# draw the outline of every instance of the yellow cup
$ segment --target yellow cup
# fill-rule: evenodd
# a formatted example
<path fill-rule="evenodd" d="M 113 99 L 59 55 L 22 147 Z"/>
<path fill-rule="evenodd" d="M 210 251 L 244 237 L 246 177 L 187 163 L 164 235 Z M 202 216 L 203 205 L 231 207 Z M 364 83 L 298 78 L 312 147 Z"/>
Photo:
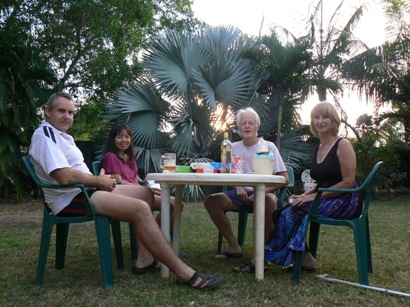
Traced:
<path fill-rule="evenodd" d="M 174 153 L 166 153 L 162 155 L 160 161 L 160 166 L 162 169 L 164 174 L 165 173 L 171 173 L 176 172 L 176 154 Z"/>

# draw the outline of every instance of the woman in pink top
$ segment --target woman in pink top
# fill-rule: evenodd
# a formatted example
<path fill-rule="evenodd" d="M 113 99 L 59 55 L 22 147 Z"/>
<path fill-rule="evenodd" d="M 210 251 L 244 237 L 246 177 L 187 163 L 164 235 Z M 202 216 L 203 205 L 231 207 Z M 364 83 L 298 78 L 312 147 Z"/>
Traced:
<path fill-rule="evenodd" d="M 104 169 L 106 174 L 111 174 L 116 180 L 118 184 L 128 184 L 139 185 L 138 178 L 138 167 L 136 161 L 136 155 L 134 150 L 131 131 L 129 127 L 121 123 L 117 123 L 112 127 L 108 137 L 104 154 L 102 166 Z M 153 211 L 160 211 L 161 207 L 161 198 L 159 190 L 153 189 L 155 199 L 154 204 Z M 172 196 L 171 199 L 171 217 L 170 221 L 172 230 L 173 224 L 173 216 L 175 200 Z M 155 218 L 160 226 L 160 214 Z"/>

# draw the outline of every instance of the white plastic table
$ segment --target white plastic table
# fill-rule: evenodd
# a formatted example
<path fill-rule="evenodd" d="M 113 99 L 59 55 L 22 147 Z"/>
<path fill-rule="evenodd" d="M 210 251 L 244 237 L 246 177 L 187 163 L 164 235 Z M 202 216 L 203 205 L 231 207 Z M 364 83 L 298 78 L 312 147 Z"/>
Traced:
<path fill-rule="evenodd" d="M 253 186 L 255 197 L 253 219 L 254 217 L 254 242 L 255 276 L 256 280 L 263 280 L 264 276 L 264 232 L 265 210 L 265 188 L 268 186 L 273 186 L 277 184 L 285 184 L 286 180 L 283 176 L 271 175 L 247 174 L 231 174 L 209 173 L 148 173 L 146 179 L 153 180 L 161 185 L 161 228 L 166 238 L 171 242 L 170 231 L 170 188 L 172 184 L 176 184 L 176 199 L 172 242 L 174 251 L 178 254 L 179 250 L 180 232 L 181 223 L 182 193 L 185 185 L 200 185 L 223 186 Z M 161 277 L 169 277 L 169 268 L 162 264 L 161 267 Z"/>

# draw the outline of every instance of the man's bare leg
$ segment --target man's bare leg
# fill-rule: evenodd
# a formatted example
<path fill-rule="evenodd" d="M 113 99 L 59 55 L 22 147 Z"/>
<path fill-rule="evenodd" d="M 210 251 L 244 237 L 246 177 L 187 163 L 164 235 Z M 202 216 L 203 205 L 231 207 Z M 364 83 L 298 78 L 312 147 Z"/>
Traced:
<path fill-rule="evenodd" d="M 170 197 L 170 228 L 171 232 L 173 228 L 174 217 L 175 199 L 174 197 Z M 161 198 L 159 195 L 155 195 L 153 209 L 155 211 L 160 211 L 161 209 Z M 156 216 L 156 220 L 159 226 L 161 225 L 161 214 L 159 214 Z"/>
<path fill-rule="evenodd" d="M 152 214 L 150 206 L 145 202 L 139 199 L 135 199 L 116 193 L 99 191 L 93 194 L 91 198 L 97 214 L 104 215 L 117 220 L 132 222 L 135 224 L 136 233 L 138 238 L 145 247 L 153 256 L 166 265 L 175 273 L 179 280 L 184 281 L 189 280 L 193 275 L 195 271 L 187 265 L 176 255 L 157 224 Z"/>
<path fill-rule="evenodd" d="M 231 224 L 229 220 L 224 211 L 225 210 L 234 210 L 238 208 L 231 202 L 228 196 L 222 193 L 218 193 L 207 197 L 204 202 L 204 205 L 214 223 L 221 232 L 224 237 L 226 238 L 228 245 L 227 249 L 225 251 L 232 254 L 236 254 L 241 253 L 241 248 L 237 241 L 233 232 Z"/>

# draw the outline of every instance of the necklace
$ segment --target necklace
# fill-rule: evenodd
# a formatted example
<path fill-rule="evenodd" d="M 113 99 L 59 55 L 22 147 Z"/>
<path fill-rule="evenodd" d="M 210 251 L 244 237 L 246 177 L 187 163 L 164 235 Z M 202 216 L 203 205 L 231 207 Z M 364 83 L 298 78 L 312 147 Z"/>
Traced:
<path fill-rule="evenodd" d="M 127 154 L 123 153 L 124 154 L 119 153 L 119 157 L 125 161 L 127 160 Z"/>

